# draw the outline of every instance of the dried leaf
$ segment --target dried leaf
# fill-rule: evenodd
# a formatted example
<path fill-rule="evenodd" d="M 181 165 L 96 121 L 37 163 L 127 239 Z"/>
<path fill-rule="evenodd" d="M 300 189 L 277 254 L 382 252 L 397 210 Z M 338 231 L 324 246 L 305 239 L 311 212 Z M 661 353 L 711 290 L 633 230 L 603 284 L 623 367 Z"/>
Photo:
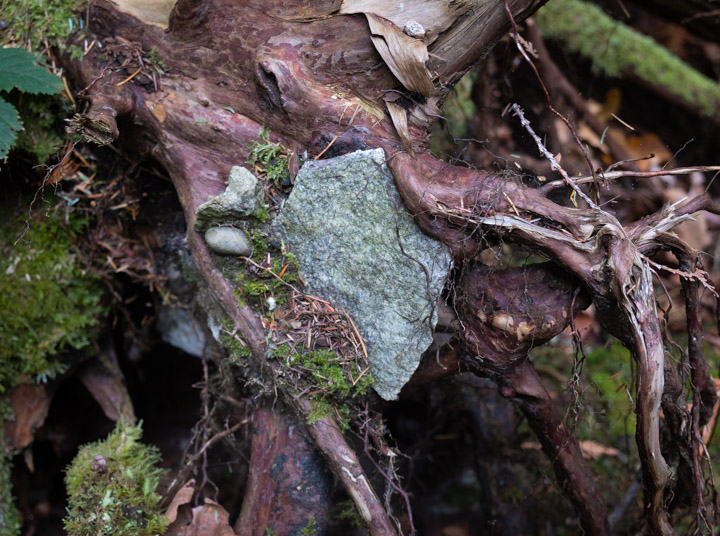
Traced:
<path fill-rule="evenodd" d="M 412 145 L 407 120 L 407 111 L 402 107 L 392 102 L 385 102 L 394 125 L 397 131 L 400 136 L 407 151 L 414 157 L 415 155 Z"/>
<path fill-rule="evenodd" d="M 235 536 L 235 533 L 228 523 L 229 515 L 223 507 L 211 500 L 206 498 L 204 505 L 192 509 L 193 518 L 190 524 L 182 534 L 182 536 Z"/>
<path fill-rule="evenodd" d="M 425 65 L 429 58 L 427 47 L 423 41 L 408 36 L 399 28 L 388 20 L 371 13 L 365 13 L 371 32 L 371 37 L 376 49 L 392 72 L 405 88 L 428 97 L 432 96 L 435 90 L 431 74 Z"/>
<path fill-rule="evenodd" d="M 607 446 L 595 441 L 589 440 L 584 441 L 580 441 L 579 444 L 583 457 L 587 459 L 597 459 L 603 456 L 616 456 L 621 452 L 616 448 Z"/>
<path fill-rule="evenodd" d="M 148 24 L 156 25 L 164 29 L 167 28 L 170 14 L 177 0 L 114 0 L 114 3 L 118 10 L 128 13 Z"/>
<path fill-rule="evenodd" d="M 169 519 L 172 524 L 177 518 L 178 508 L 181 506 L 190 502 L 194 493 L 195 480 L 191 479 L 180 488 L 173 498 L 165 514 Z"/>
<path fill-rule="evenodd" d="M 7 421 L 4 428 L 5 437 L 11 450 L 23 448 L 32 443 L 34 431 L 43 424 L 47 415 L 50 403 L 50 398 L 47 394 L 45 387 L 41 385 L 22 384 L 15 387 L 10 397 L 10 404 L 15 416 L 14 420 Z"/>

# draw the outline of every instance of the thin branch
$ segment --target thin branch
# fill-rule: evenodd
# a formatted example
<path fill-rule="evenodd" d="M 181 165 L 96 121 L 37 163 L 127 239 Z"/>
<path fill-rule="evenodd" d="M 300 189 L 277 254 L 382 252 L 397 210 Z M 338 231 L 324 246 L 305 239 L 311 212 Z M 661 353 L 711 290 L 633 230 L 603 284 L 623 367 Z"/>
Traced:
<path fill-rule="evenodd" d="M 611 172 L 607 171 L 603 173 L 604 179 L 611 180 L 627 177 L 649 178 L 653 177 L 671 175 L 684 175 L 697 172 L 701 172 L 720 171 L 720 166 L 692 166 L 666 170 L 650 171 L 633 171 L 627 170 Z M 547 183 L 537 189 L 545 193 L 567 184 L 567 180 L 556 180 Z M 585 175 L 573 179 L 569 179 L 573 184 L 577 185 L 590 183 L 594 181 L 593 177 L 589 175 Z"/>
<path fill-rule="evenodd" d="M 586 202 L 592 209 L 600 210 L 600 208 L 578 187 L 574 181 L 570 179 L 566 171 L 560 165 L 550 151 L 544 145 L 541 139 L 534 131 L 528 120 L 525 117 L 522 108 L 517 104 L 512 104 L 511 109 L 515 115 L 519 117 L 522 125 L 534 139 L 540 152 L 551 162 L 552 169 L 557 171 L 562 175 L 564 182 L 574 190 L 578 196 Z"/>

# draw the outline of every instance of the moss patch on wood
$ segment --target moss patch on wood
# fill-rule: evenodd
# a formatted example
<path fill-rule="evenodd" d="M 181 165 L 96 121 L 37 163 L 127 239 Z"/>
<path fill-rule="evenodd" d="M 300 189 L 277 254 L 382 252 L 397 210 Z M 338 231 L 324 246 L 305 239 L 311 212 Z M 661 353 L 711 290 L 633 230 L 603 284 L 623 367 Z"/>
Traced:
<path fill-rule="evenodd" d="M 51 209 L 31 220 L 28 232 L 18 241 L 25 225 L 20 217 L 0 224 L 0 308 L 4 312 L 0 317 L 0 392 L 22 381 L 44 381 L 64 370 L 65 365 L 58 356 L 66 350 L 87 348 L 93 338 L 93 328 L 99 324 L 104 312 L 101 302 L 103 291 L 98 279 L 89 272 L 73 242 L 86 226 L 86 217 Z"/>
<path fill-rule="evenodd" d="M 562 41 L 569 50 L 590 60 L 595 71 L 611 77 L 618 77 L 631 74 L 652 84 L 661 86 L 678 98 L 686 102 L 704 116 L 718 119 L 720 107 L 720 84 L 706 77 L 686 64 L 679 58 L 647 36 L 640 34 L 628 26 L 607 16 L 597 5 L 579 0 L 552 0 L 537 12 L 536 19 L 545 36 Z"/>

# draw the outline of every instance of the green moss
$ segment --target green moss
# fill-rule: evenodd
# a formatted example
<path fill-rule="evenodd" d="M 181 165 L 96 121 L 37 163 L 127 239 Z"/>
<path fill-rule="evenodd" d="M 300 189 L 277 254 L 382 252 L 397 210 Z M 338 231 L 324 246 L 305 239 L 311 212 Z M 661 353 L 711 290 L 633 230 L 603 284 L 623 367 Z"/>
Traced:
<path fill-rule="evenodd" d="M 287 284 L 297 283 L 297 262 L 294 256 L 284 251 L 273 256 L 269 267 L 271 271 L 263 270 L 255 270 L 251 271 L 247 268 L 237 273 L 237 284 L 236 295 L 242 304 L 248 303 L 259 307 L 267 298 L 272 297 L 278 305 L 286 302 L 285 291 L 288 290 Z M 252 259 L 259 264 L 265 263 L 270 247 L 264 234 L 256 229 L 252 234 L 251 238 L 253 245 Z M 282 280 L 278 276 L 283 273 Z"/>
<path fill-rule="evenodd" d="M 607 347 L 599 347 L 593 348 L 586 352 L 586 361 L 584 365 L 584 372 L 597 391 L 598 401 L 601 405 L 600 410 L 588 415 L 587 427 L 583 426 L 578 431 L 581 439 L 591 439 L 593 434 L 584 437 L 589 432 L 598 428 L 606 435 L 608 443 L 612 445 L 619 444 L 622 437 L 634 435 L 636 419 L 631 403 L 626 391 L 632 389 L 632 379 L 630 369 L 631 358 L 629 350 L 617 341 L 615 341 Z"/>
<path fill-rule="evenodd" d="M 36 162 L 43 163 L 56 156 L 63 143 L 63 139 L 58 133 L 61 118 L 69 116 L 70 112 L 66 99 L 60 95 L 32 95 L 13 91 L 8 97 L 8 101 L 16 107 L 23 121 L 23 130 L 19 132 L 15 147 L 33 156 Z"/>
<path fill-rule="evenodd" d="M 84 0 L 0 0 L 0 10 L 3 14 L 3 21 L 7 23 L 8 27 L 3 36 L 4 39 L 10 37 L 14 38 L 23 46 L 29 44 L 34 51 L 48 43 L 51 46 L 58 46 L 61 50 L 65 48 L 65 42 L 72 31 L 79 28 L 79 20 L 77 14 L 84 6 Z"/>
<path fill-rule="evenodd" d="M 247 163 L 253 167 L 257 166 L 261 167 L 268 180 L 274 183 L 276 187 L 280 188 L 283 180 L 289 176 L 289 167 L 288 156 L 291 152 L 281 144 L 270 142 L 268 130 L 263 128 L 259 135 L 259 139 L 251 144 L 249 148 L 250 153 Z"/>
<path fill-rule="evenodd" d="M 272 357 L 282 360 L 285 365 L 303 372 L 296 387 L 300 391 L 311 391 L 311 409 L 307 417 L 309 425 L 325 417 L 338 417 L 338 423 L 342 430 L 349 429 L 349 419 L 352 414 L 351 399 L 365 395 L 374 382 L 371 374 L 367 373 L 360 378 L 351 378 L 350 367 L 343 367 L 337 353 L 325 350 L 298 353 L 294 352 L 290 345 L 285 343 L 278 346 L 272 353 Z"/>
<path fill-rule="evenodd" d="M 361 528 L 366 526 L 356 507 L 353 501 L 349 499 L 339 504 L 340 510 L 338 514 L 338 519 L 348 522 L 352 527 Z"/>
<path fill-rule="evenodd" d="M 13 244 L 22 232 L 23 222 L 11 222 L 0 223 L 0 310 L 4 311 L 0 316 L 0 392 L 20 381 L 34 379 L 45 381 L 63 370 L 65 366 L 56 357 L 67 349 L 81 349 L 88 346 L 92 340 L 94 327 L 98 325 L 104 310 L 100 303 L 102 292 L 98 279 L 88 273 L 72 241 L 85 228 L 86 220 L 75 213 L 67 214 L 67 222 L 60 220 L 63 215 L 51 210 L 30 223 L 30 229 L 22 240 Z"/>
<path fill-rule="evenodd" d="M 307 420 L 308 424 L 312 424 L 319 420 L 333 416 L 333 406 L 330 401 L 322 397 L 316 397 L 311 400 L 311 408 L 307 416 Z"/>
<path fill-rule="evenodd" d="M 16 536 L 20 534 L 21 525 L 18 512 L 13 502 L 11 480 L 11 473 L 12 469 L 11 456 L 2 452 L 0 455 L 0 536 Z"/>
<path fill-rule="evenodd" d="M 443 105 L 442 114 L 445 120 L 434 122 L 429 142 L 432 151 L 441 154 L 453 154 L 457 149 L 457 141 L 467 138 L 470 133 L 470 123 L 476 114 L 476 106 L 472 99 L 472 89 L 477 73 L 473 70 L 466 73 L 454 87 Z"/>
<path fill-rule="evenodd" d="M 251 351 L 248 344 L 242 345 L 235 337 L 222 333 L 220 341 L 223 346 L 228 350 L 228 357 L 230 364 L 237 366 L 244 364 L 245 360 L 251 356 Z"/>
<path fill-rule="evenodd" d="M 365 393 L 372 384 L 372 376 L 368 374 L 365 375 L 353 385 L 351 379 L 346 377 L 345 369 L 338 363 L 339 359 L 338 355 L 334 352 L 326 351 L 308 351 L 299 357 L 304 368 L 309 370 L 318 387 L 323 388 L 329 395 L 337 395 L 341 397 L 346 397 L 351 395 L 358 396 Z"/>
<path fill-rule="evenodd" d="M 311 517 L 306 526 L 300 531 L 303 536 L 314 536 L 317 532 L 318 528 L 314 516 Z"/>
<path fill-rule="evenodd" d="M 14 41 L 18 46 L 47 54 L 45 47 L 55 47 L 62 51 L 66 48 L 67 40 L 71 32 L 79 28 L 80 20 L 77 14 L 85 5 L 84 0 L 0 0 L 0 11 L 3 15 L 2 19 L 8 26 L 2 35 L 5 41 Z M 19 132 L 16 144 L 17 148 L 33 156 L 37 162 L 44 163 L 56 154 L 63 142 L 62 118 L 69 114 L 69 103 L 60 95 L 29 95 L 13 91 L 8 96 L 8 100 L 19 110 L 23 123 L 23 130 Z"/>
<path fill-rule="evenodd" d="M 3 433 L 5 422 L 9 419 L 12 412 L 8 399 L 4 397 L 0 402 L 0 536 L 16 536 L 20 534 L 21 525 L 19 515 L 13 501 L 11 477 L 12 469 L 12 452 L 9 453 Z"/>
<path fill-rule="evenodd" d="M 139 442 L 142 433 L 141 426 L 133 426 L 121 420 L 107 439 L 82 447 L 67 470 L 65 481 L 69 498 L 68 513 L 64 520 L 65 528 L 69 536 L 97 536 L 101 535 L 128 536 L 149 536 L 163 533 L 169 521 L 162 514 L 161 497 L 155 492 L 163 471 L 157 467 L 160 457 L 157 448 L 144 445 Z"/>
<path fill-rule="evenodd" d="M 266 206 L 262 206 L 258 212 L 257 211 L 256 217 L 261 223 L 265 223 L 269 219 L 270 213 L 269 215 L 269 210 Z"/>
<path fill-rule="evenodd" d="M 545 36 L 564 42 L 569 50 L 590 60 L 594 71 L 615 77 L 631 73 L 650 83 L 661 85 L 673 94 L 699 110 L 702 115 L 717 118 L 720 107 L 720 84 L 702 75 L 650 38 L 611 18 L 595 5 L 579 0 L 553 0 L 540 9 L 535 16 Z"/>

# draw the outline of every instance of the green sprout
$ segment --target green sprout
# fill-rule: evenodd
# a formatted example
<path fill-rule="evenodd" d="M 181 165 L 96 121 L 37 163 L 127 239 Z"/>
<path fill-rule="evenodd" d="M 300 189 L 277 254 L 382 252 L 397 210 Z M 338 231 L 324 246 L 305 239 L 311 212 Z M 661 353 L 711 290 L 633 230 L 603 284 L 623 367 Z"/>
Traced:
<path fill-rule="evenodd" d="M 265 127 L 259 132 L 259 140 L 252 143 L 249 148 L 250 154 L 247 161 L 252 167 L 258 166 L 262 168 L 268 180 L 272 182 L 276 187 L 280 188 L 282 184 L 283 179 L 289 177 L 289 169 L 288 156 L 291 152 L 286 147 L 279 143 L 273 143 L 269 141 L 269 133 Z"/>

